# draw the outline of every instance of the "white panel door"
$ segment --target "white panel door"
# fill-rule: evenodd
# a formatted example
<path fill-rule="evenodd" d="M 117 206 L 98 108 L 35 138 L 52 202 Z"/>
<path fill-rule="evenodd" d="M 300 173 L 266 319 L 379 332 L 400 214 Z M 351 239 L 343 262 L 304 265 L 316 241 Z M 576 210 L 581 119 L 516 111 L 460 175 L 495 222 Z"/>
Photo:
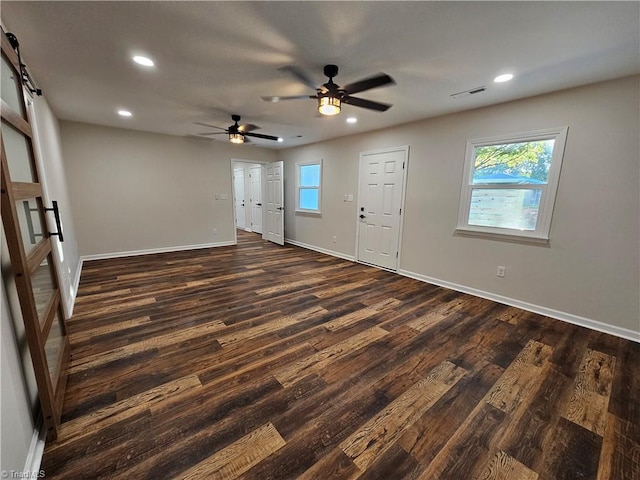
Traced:
<path fill-rule="evenodd" d="M 251 231 L 262 234 L 262 217 L 263 213 L 262 206 L 262 166 L 256 166 L 249 169 L 250 188 L 249 186 L 250 195 L 249 202 L 250 200 L 251 218 Z"/>
<path fill-rule="evenodd" d="M 236 228 L 246 229 L 246 217 L 245 194 L 245 185 L 244 168 L 234 168 L 233 172 L 234 186 L 234 199 L 236 223 Z"/>
<path fill-rule="evenodd" d="M 266 220 L 267 232 L 266 239 L 280 245 L 284 245 L 284 209 L 283 200 L 284 196 L 283 175 L 283 161 L 268 163 L 266 176 L 267 192 L 267 216 Z"/>
<path fill-rule="evenodd" d="M 360 158 L 358 212 L 358 260 L 367 263 L 393 270 L 397 270 L 400 233 L 400 226 L 404 179 L 404 169 L 406 165 L 408 151 L 407 147 L 382 151 L 361 153 Z"/>

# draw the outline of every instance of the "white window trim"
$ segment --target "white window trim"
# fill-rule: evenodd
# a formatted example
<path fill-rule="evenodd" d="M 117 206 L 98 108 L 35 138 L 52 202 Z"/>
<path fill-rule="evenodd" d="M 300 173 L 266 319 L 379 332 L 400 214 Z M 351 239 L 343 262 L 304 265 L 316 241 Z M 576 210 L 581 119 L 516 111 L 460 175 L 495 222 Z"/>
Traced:
<path fill-rule="evenodd" d="M 295 212 L 302 213 L 320 215 L 322 212 L 322 194 L 323 172 L 323 159 L 318 160 L 300 161 L 296 161 L 296 203 Z M 303 189 L 315 188 L 307 186 L 303 187 L 300 185 L 300 167 L 309 165 L 319 165 L 319 186 L 317 187 L 318 193 L 318 210 L 300 208 L 300 190 Z"/>
<path fill-rule="evenodd" d="M 552 217 L 566 141 L 568 126 L 563 127 L 477 139 L 467 140 L 464 167 L 456 234 L 475 236 L 527 243 L 548 244 L 549 240 Z M 547 185 L 531 184 L 494 184 L 472 185 L 471 181 L 475 159 L 475 149 L 478 147 L 501 144 L 528 142 L 555 139 Z M 516 188 L 538 189 L 542 191 L 537 225 L 535 231 L 528 231 L 505 228 L 477 226 L 468 224 L 468 219 L 473 188 L 511 189 Z"/>

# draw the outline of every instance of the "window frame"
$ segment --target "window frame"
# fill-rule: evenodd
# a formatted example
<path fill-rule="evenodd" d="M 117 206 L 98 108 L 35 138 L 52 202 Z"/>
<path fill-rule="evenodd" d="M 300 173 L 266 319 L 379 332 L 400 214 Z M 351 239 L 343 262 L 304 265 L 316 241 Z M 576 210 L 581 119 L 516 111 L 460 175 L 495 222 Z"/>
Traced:
<path fill-rule="evenodd" d="M 304 213 L 318 215 L 322 214 L 322 187 L 323 160 L 296 161 L 296 204 L 295 211 L 299 213 Z M 318 185 L 316 186 L 301 185 L 301 167 L 308 166 L 319 165 Z M 318 209 L 308 209 L 300 206 L 300 197 L 302 190 L 317 190 L 318 194 Z"/>
<path fill-rule="evenodd" d="M 455 230 L 456 234 L 476 236 L 529 243 L 549 243 L 552 216 L 554 208 L 568 131 L 568 126 L 467 140 L 466 147 L 457 226 Z M 525 183 L 490 183 L 472 184 L 476 152 L 476 148 L 487 146 L 548 140 L 554 139 L 554 143 L 548 175 L 547 184 Z M 522 230 L 510 228 L 469 225 L 472 193 L 474 189 L 541 190 L 540 202 L 535 230 Z"/>

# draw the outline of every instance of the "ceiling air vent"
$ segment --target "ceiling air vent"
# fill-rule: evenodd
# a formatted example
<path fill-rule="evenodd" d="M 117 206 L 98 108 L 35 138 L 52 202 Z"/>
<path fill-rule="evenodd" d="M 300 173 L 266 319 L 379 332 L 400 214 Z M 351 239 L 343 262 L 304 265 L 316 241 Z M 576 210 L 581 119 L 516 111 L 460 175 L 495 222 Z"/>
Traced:
<path fill-rule="evenodd" d="M 486 91 L 486 87 L 485 86 L 481 86 L 469 90 L 456 93 L 455 93 L 451 95 L 450 96 L 455 99 L 461 98 L 480 93 Z"/>

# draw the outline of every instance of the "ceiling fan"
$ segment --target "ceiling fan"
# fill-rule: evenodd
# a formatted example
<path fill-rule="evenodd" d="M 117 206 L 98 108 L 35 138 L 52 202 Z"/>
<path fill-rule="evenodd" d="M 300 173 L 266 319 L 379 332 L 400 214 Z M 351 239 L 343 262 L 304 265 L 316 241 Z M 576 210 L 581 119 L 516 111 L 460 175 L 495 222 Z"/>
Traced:
<path fill-rule="evenodd" d="M 340 113 L 342 103 L 377 111 L 386 111 L 391 105 L 351 96 L 353 94 L 379 87 L 395 84 L 394 80 L 389 75 L 382 73 L 341 87 L 333 82 L 333 78 L 338 75 L 338 65 L 325 65 L 323 74 L 329 78 L 328 82 L 317 88 L 303 71 L 295 66 L 288 66 L 281 69 L 291 73 L 300 81 L 309 87 L 316 90 L 316 95 L 282 96 L 262 96 L 263 101 L 278 102 L 282 100 L 313 99 L 318 100 L 318 110 L 323 115 L 335 115 Z"/>
<path fill-rule="evenodd" d="M 224 128 L 200 122 L 194 122 L 195 124 L 218 129 L 223 131 L 217 132 L 213 132 L 199 133 L 198 135 L 205 136 L 223 134 L 228 134 L 230 143 L 241 144 L 251 142 L 247 137 L 253 137 L 282 142 L 282 141 L 279 137 L 252 132 L 261 128 L 256 125 L 250 124 L 239 125 L 238 123 L 241 119 L 240 115 L 234 115 L 236 114 L 230 116 L 235 123 L 227 128 Z"/>

